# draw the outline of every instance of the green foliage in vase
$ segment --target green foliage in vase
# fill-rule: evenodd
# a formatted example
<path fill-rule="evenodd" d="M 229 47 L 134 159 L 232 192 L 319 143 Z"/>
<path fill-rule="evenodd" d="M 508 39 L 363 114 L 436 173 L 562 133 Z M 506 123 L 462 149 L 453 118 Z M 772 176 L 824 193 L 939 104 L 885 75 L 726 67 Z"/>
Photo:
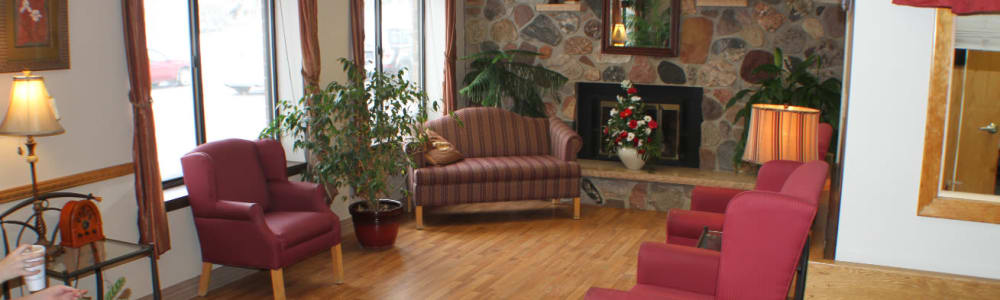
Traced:
<path fill-rule="evenodd" d="M 406 195 L 408 191 L 405 186 L 391 187 L 387 182 L 390 176 L 404 175 L 409 167 L 415 166 L 415 159 L 405 148 L 427 144 L 427 136 L 419 129 L 427 119 L 427 96 L 416 84 L 406 80 L 402 70 L 394 74 L 375 72 L 366 75 L 351 61 L 341 57 L 340 61 L 349 79 L 346 83 L 332 82 L 324 89 L 311 91 L 296 103 L 282 101 L 279 105 L 279 111 L 271 124 L 262 132 L 261 137 L 276 136 L 282 133 L 288 134 L 294 141 L 294 148 L 307 150 L 312 160 L 304 174 L 306 180 L 324 184 L 328 187 L 346 186 L 351 188 L 352 195 L 340 195 L 345 201 L 353 196 L 367 202 L 365 209 L 380 211 L 388 208 L 379 206 L 377 200 L 396 192 Z M 437 111 L 437 101 L 433 107 Z"/>
<path fill-rule="evenodd" d="M 556 72 L 539 65 L 532 65 L 516 61 L 518 56 L 537 56 L 539 53 L 517 50 L 506 51 L 494 50 L 480 53 L 461 58 L 465 60 L 471 60 L 470 69 L 463 81 L 466 86 L 458 92 L 467 97 L 471 103 L 486 106 L 502 107 L 504 99 L 510 97 L 513 101 L 510 111 L 526 116 L 537 117 L 546 117 L 542 93 L 549 92 L 553 98 L 558 99 L 555 92 L 568 81 L 566 77 Z"/>
<path fill-rule="evenodd" d="M 628 46 L 633 47 L 653 47 L 660 48 L 665 47 L 669 38 L 670 30 L 670 13 L 672 8 L 661 9 L 661 2 L 655 0 L 648 1 L 640 8 L 643 12 L 631 18 L 627 18 L 626 25 L 631 30 L 628 34 Z"/>
<path fill-rule="evenodd" d="M 124 287 L 126 280 L 124 277 L 120 277 L 109 287 L 103 298 L 103 299 L 116 300 L 122 300 L 129 299 L 131 295 L 131 290 Z"/>
<path fill-rule="evenodd" d="M 786 60 L 780 48 L 775 50 L 773 63 L 761 65 L 753 70 L 753 74 L 765 73 L 769 76 L 756 87 L 739 91 L 726 105 L 727 109 L 739 103 L 745 98 L 749 97 L 743 108 L 737 112 L 734 122 L 743 121 L 743 128 L 749 128 L 750 115 L 753 104 L 780 104 L 809 107 L 820 110 L 820 122 L 832 124 L 835 133 L 839 125 L 842 83 L 838 78 L 828 78 L 821 81 L 819 75 L 809 72 L 811 67 L 816 66 L 816 73 L 822 68 L 820 56 L 813 55 L 804 60 L 790 57 Z M 745 131 L 737 146 L 733 160 L 738 164 L 742 162 L 742 158 L 747 139 L 747 132 Z M 830 144 L 831 150 L 836 146 L 836 140 Z"/>

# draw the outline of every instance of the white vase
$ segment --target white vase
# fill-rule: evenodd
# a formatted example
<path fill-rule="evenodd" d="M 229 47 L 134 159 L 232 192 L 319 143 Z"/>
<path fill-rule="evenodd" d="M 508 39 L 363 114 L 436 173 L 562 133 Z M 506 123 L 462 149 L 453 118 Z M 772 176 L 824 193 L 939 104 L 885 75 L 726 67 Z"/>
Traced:
<path fill-rule="evenodd" d="M 618 149 L 617 154 L 620 159 L 627 169 L 633 170 L 637 170 L 641 169 L 645 165 L 645 161 L 642 155 L 638 153 L 637 149 L 630 147 L 622 147 Z"/>

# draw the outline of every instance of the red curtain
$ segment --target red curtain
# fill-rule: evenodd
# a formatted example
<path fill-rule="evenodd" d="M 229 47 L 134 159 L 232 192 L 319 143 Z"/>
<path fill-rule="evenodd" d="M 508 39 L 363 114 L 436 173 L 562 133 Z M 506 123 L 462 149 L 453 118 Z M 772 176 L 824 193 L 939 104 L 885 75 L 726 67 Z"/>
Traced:
<path fill-rule="evenodd" d="M 353 60 L 360 70 L 364 70 L 365 61 L 364 54 L 364 44 L 365 38 L 364 29 L 364 0 L 351 0 L 350 5 L 350 19 L 352 44 Z"/>
<path fill-rule="evenodd" d="M 319 88 L 319 80 L 321 68 L 321 58 L 318 37 L 318 9 L 316 0 L 299 0 L 298 2 L 300 35 L 302 56 L 302 75 L 308 92 Z"/>
<path fill-rule="evenodd" d="M 996 0 L 893 0 L 893 4 L 923 7 L 935 7 L 950 8 L 954 14 L 968 14 L 992 12 L 1000 12 L 1000 1 Z"/>
<path fill-rule="evenodd" d="M 449 114 L 455 110 L 457 102 L 455 83 L 456 61 L 456 1 L 452 1 L 446 0 L 446 46 L 443 91 L 443 111 L 445 115 Z"/>
<path fill-rule="evenodd" d="M 133 150 L 135 191 L 138 208 L 138 221 L 140 237 L 140 243 L 153 245 L 157 256 L 170 249 L 169 231 L 158 164 L 154 122 L 150 96 L 151 82 L 145 32 L 143 0 L 123 0 L 123 25 L 130 83 L 129 100 L 132 106 L 134 123 Z"/>

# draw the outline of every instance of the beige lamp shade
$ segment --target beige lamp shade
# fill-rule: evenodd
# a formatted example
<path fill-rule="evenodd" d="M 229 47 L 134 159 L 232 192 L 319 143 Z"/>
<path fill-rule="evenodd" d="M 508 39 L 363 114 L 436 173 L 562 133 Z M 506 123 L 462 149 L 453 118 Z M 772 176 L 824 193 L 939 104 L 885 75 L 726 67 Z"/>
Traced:
<path fill-rule="evenodd" d="M 820 111 L 812 108 L 771 104 L 753 104 L 746 146 L 744 152 L 743 160 L 759 164 L 774 160 L 787 160 L 805 162 L 818 159 L 818 130 Z"/>
<path fill-rule="evenodd" d="M 613 46 L 617 47 L 621 47 L 625 46 L 626 38 L 627 40 L 627 35 L 625 27 L 623 23 L 616 23 L 613 29 L 612 36 L 612 40 Z"/>
<path fill-rule="evenodd" d="M 12 84 L 8 110 L 0 127 L 0 134 L 22 136 L 45 136 L 59 134 L 65 131 L 58 121 L 53 102 L 47 91 L 42 77 L 32 75 L 27 71 L 21 76 L 15 76 Z"/>

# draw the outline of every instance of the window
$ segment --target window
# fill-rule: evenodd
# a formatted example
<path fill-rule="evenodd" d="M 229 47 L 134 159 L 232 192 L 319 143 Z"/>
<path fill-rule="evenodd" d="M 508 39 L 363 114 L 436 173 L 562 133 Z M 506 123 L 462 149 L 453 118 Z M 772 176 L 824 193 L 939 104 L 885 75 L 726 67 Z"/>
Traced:
<path fill-rule="evenodd" d="M 379 71 L 394 73 L 404 69 L 408 80 L 415 83 L 427 92 L 430 100 L 439 101 L 442 96 L 442 88 L 445 46 L 445 1 L 409 0 L 365 0 L 365 67 L 368 72 Z M 436 112 L 430 111 L 432 119 Z"/>
<path fill-rule="evenodd" d="M 196 146 L 207 142 L 230 138 L 255 139 L 271 119 L 275 96 L 274 85 L 273 0 L 182 1 L 174 0 L 145 0 L 145 9 L 147 46 L 149 51 L 153 106 L 160 171 L 166 188 L 182 184 L 180 158 Z"/>

